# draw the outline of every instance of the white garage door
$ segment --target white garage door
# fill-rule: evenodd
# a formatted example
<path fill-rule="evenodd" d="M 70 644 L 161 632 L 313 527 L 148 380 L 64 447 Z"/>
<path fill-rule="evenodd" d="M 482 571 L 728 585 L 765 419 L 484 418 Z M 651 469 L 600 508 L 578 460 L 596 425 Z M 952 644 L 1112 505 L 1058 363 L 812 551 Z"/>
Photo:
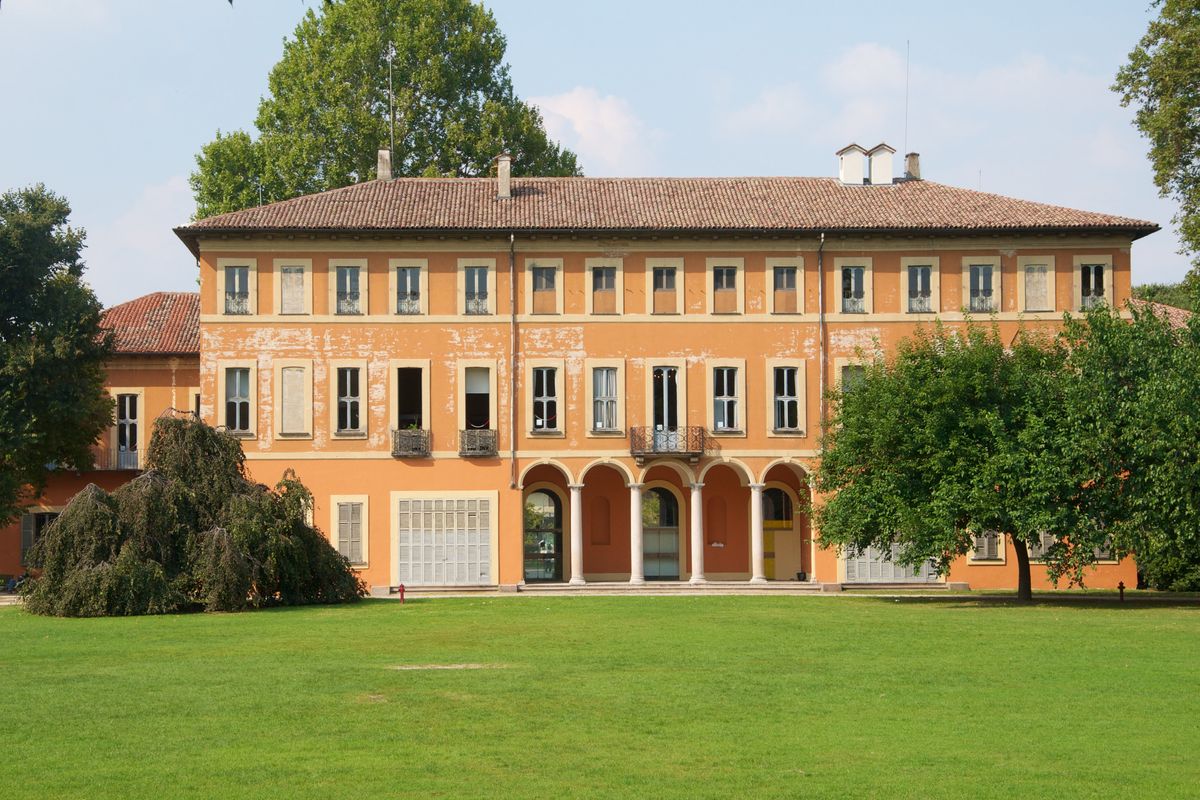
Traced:
<path fill-rule="evenodd" d="M 407 498 L 398 501 L 398 543 L 399 581 L 410 586 L 430 585 L 442 586 L 491 584 L 491 501 L 483 498 Z"/>
<path fill-rule="evenodd" d="M 898 554 L 898 547 L 893 546 L 890 560 L 884 558 L 884 552 L 871 547 L 862 552 L 847 552 L 845 558 L 847 583 L 932 583 L 938 581 L 938 576 L 932 565 L 926 562 L 916 569 L 896 563 L 895 559 Z"/>

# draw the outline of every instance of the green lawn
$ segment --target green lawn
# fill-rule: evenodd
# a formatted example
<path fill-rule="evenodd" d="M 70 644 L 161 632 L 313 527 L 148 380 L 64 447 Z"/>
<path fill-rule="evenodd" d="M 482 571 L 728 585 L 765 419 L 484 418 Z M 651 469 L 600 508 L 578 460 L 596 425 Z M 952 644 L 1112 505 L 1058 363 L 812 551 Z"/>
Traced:
<path fill-rule="evenodd" d="M 1022 607 L 954 598 L 932 603 L 855 597 L 678 597 L 446 599 L 239 614 L 93 620 L 35 618 L 16 607 L 0 608 L 0 789 L 8 797 L 724 797 L 811 797 L 1180 798 L 1200 795 L 1200 607 L 1063 603 Z M 398 665 L 479 664 L 488 669 L 396 670 Z"/>

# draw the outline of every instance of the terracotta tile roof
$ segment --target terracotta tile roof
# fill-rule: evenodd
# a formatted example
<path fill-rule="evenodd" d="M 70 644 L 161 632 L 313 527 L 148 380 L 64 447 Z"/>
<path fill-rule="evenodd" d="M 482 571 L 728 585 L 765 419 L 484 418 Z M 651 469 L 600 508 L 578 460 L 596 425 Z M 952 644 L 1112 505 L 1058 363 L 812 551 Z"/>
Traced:
<path fill-rule="evenodd" d="M 749 178 L 514 178 L 513 199 L 497 200 L 494 178 L 402 178 L 364 183 L 207 218 L 176 229 L 176 233 L 194 249 L 196 236 L 211 233 L 348 231 L 648 231 L 847 232 L 868 231 L 943 232 L 1108 230 L 1126 232 L 1136 238 L 1159 229 L 1157 225 L 1143 220 L 1058 207 L 924 181 L 908 181 L 876 186 L 844 185 L 834 178 L 761 177 Z"/>
<path fill-rule="evenodd" d="M 169 354 L 174 355 L 199 355 L 199 294 L 194 292 L 155 292 L 115 306 L 104 311 L 102 325 L 115 331 L 115 353 L 129 355 Z"/>
<path fill-rule="evenodd" d="M 1149 310 L 1157 316 L 1165 318 L 1173 328 L 1183 328 L 1187 326 L 1193 315 L 1191 311 L 1173 306 L 1139 299 L 1129 299 L 1130 306 L 1139 310 Z"/>

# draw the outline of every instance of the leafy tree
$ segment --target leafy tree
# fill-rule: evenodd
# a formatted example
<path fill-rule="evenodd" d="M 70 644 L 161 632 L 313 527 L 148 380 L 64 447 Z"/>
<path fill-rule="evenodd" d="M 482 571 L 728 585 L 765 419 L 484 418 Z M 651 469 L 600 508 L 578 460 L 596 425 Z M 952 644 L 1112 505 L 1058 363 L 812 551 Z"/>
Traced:
<path fill-rule="evenodd" d="M 1132 287 L 1132 296 L 1138 299 L 1154 302 L 1194 311 L 1198 309 L 1197 297 L 1187 281 L 1173 284 L 1145 284 Z"/>
<path fill-rule="evenodd" d="M 1090 312 L 1085 320 L 1069 320 L 1065 333 L 1070 352 L 1073 404 L 1089 425 L 1079 433 L 1088 437 L 1096 457 L 1122 478 L 1122 490 L 1114 499 L 1121 507 L 1112 514 L 1112 534 L 1134 553 L 1144 582 L 1153 589 L 1200 590 L 1200 408 L 1194 400 L 1200 396 L 1200 317 L 1193 317 L 1188 327 L 1178 330 L 1150 311 L 1135 311 L 1132 322 L 1099 308 Z"/>
<path fill-rule="evenodd" d="M 975 537 L 992 531 L 1008 535 L 1019 569 L 1018 598 L 1031 599 L 1029 545 L 1041 543 L 1042 532 L 1053 532 L 1055 541 L 1044 554 L 1050 578 L 1082 584 L 1085 571 L 1109 536 L 1106 520 L 1122 483 L 1075 433 L 1087 425 L 1084 407 L 1071 407 L 1065 369 L 1067 352 L 1060 342 L 1023 332 L 1007 347 L 995 328 L 972 322 L 962 331 L 951 332 L 938 324 L 901 343 L 891 360 L 879 356 L 864 368 L 862 376 L 833 396 L 831 418 L 823 437 L 823 457 L 813 480 L 817 491 L 831 495 L 815 513 L 824 544 L 858 549 L 899 547 L 898 561 L 914 566 L 932 559 L 942 572 L 974 547 Z"/>
<path fill-rule="evenodd" d="M 191 181 L 200 217 L 256 205 L 261 199 L 272 201 L 349 185 L 374 177 L 377 149 L 389 146 L 394 128 L 393 167 L 396 174 L 412 176 L 478 176 L 488 174 L 495 156 L 505 148 L 513 154 L 515 175 L 579 175 L 576 156 L 548 139 L 538 110 L 516 97 L 504 58 L 506 41 L 490 11 L 470 0 L 343 0 L 306 13 L 269 77 L 269 94 L 261 100 L 256 121 L 258 140 L 241 131 L 218 137 L 202 149 Z M 394 107 L 389 101 L 389 81 L 394 90 Z"/>
<path fill-rule="evenodd" d="M 1194 294 L 1200 284 L 1200 204 L 1200 112 L 1200 4 L 1195 0 L 1154 0 L 1159 13 L 1117 74 L 1113 89 L 1120 94 L 1122 105 L 1136 108 L 1135 125 L 1150 142 L 1149 154 L 1160 194 L 1179 202 L 1179 211 L 1174 220 L 1178 226 L 1185 252 L 1193 254 L 1194 266 L 1188 280 Z"/>
<path fill-rule="evenodd" d="M 104 364 L 111 350 L 110 337 L 101 331 L 101 306 L 88 286 L 82 280 L 84 231 L 68 226 L 70 207 L 65 199 L 39 185 L 0 194 L 0 524 L 12 521 L 26 502 L 44 487 L 50 463 L 64 463 L 83 468 L 92 466 L 91 446 L 111 422 L 112 402 L 104 393 Z"/>
<path fill-rule="evenodd" d="M 232 611 L 276 605 L 351 602 L 365 591 L 346 559 L 307 521 L 313 497 L 290 471 L 273 491 L 246 479 L 241 442 L 228 434 L 186 419 L 158 419 L 148 453 L 148 471 L 110 494 L 91 484 L 78 494 L 36 543 L 29 556 L 41 574 L 23 586 L 28 611 L 69 617 L 166 613 L 195 608 L 213 611 Z"/>

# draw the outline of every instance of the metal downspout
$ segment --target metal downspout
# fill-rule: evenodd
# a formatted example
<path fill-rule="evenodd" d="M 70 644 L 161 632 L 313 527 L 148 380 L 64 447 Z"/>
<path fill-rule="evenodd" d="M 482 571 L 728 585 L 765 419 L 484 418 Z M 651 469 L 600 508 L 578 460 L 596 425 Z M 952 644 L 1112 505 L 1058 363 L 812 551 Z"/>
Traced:
<path fill-rule="evenodd" d="M 818 298 L 819 308 L 818 313 L 819 359 L 820 364 L 819 377 L 819 387 L 820 395 L 819 404 L 821 429 L 823 434 L 825 428 L 827 415 L 826 391 L 827 369 L 828 356 L 827 351 L 825 292 L 825 284 L 823 258 L 823 250 L 825 242 L 825 233 L 821 232 L 819 237 L 818 258 Z"/>
<path fill-rule="evenodd" d="M 510 352 L 510 369 L 509 384 L 510 388 L 509 407 L 510 467 L 510 489 L 516 489 L 518 485 L 517 450 L 517 423 L 516 414 L 518 395 L 518 384 L 520 372 L 519 361 L 519 344 L 517 314 L 517 279 L 515 267 L 515 232 L 510 232 L 509 263 L 510 293 L 510 331 L 511 335 Z"/>

